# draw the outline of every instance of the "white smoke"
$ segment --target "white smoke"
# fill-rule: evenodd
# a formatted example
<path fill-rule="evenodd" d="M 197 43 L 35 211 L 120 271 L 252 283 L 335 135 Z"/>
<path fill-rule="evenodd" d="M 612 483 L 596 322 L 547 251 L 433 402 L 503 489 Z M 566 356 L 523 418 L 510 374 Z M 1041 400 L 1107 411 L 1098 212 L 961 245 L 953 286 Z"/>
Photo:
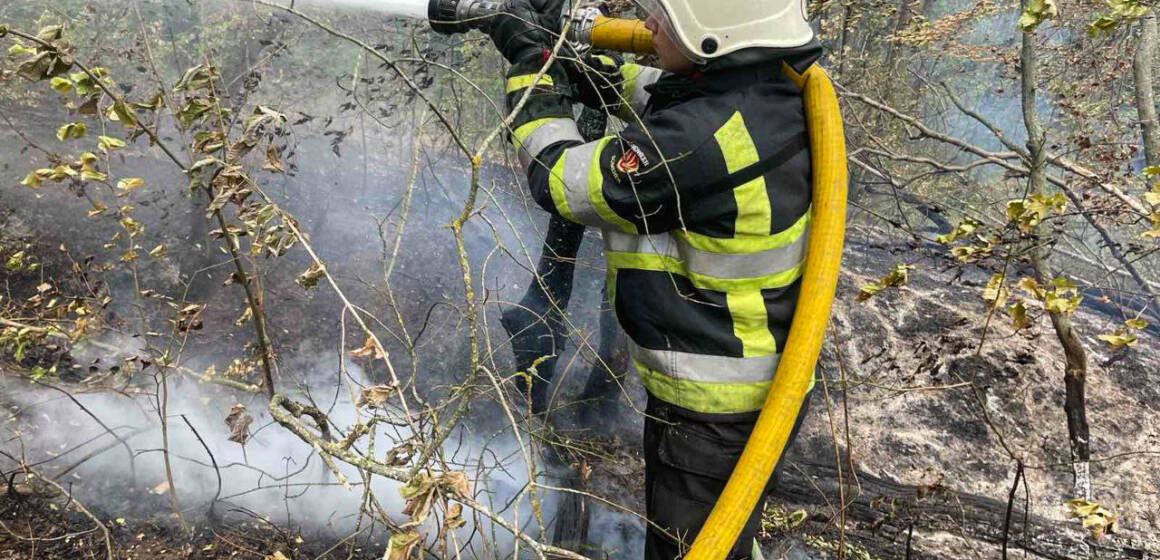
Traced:
<path fill-rule="evenodd" d="M 425 0 L 301 0 L 299 4 L 327 7 L 360 9 L 376 11 L 398 16 L 420 19 L 427 19 L 429 1 Z"/>

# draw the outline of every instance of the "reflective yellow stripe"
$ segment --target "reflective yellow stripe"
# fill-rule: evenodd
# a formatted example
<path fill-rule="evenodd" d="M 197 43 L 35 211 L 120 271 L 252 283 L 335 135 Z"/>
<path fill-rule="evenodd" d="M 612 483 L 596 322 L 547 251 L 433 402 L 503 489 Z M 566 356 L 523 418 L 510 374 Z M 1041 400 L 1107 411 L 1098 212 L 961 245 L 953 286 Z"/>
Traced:
<path fill-rule="evenodd" d="M 631 114 L 631 103 L 637 80 L 643 68 L 638 65 L 625 63 L 620 68 L 620 73 L 623 79 L 621 93 L 621 103 L 616 113 L 621 116 L 627 116 Z"/>
<path fill-rule="evenodd" d="M 747 254 L 785 247 L 795 242 L 806 232 L 810 219 L 810 212 L 808 209 L 797 222 L 788 228 L 775 234 L 760 237 L 720 238 L 711 237 L 684 230 L 676 230 L 671 233 L 698 250 L 730 254 Z"/>
<path fill-rule="evenodd" d="M 717 383 L 692 381 L 675 378 L 653 370 L 635 361 L 634 365 L 646 389 L 654 396 L 666 402 L 694 411 L 706 413 L 732 413 L 751 412 L 761 409 L 772 381 L 745 383 Z"/>
<path fill-rule="evenodd" d="M 578 222 L 577 218 L 572 211 L 568 203 L 564 192 L 563 173 L 565 162 L 568 155 L 568 150 L 565 150 L 557 160 L 550 172 L 549 179 L 549 187 L 550 193 L 556 208 L 560 215 L 572 222 Z"/>
<path fill-rule="evenodd" d="M 751 357 L 772 355 L 777 353 L 776 342 L 768 326 L 768 313 L 765 306 L 764 298 L 760 290 L 748 290 L 750 291 L 732 292 L 727 294 L 727 306 L 732 317 L 734 333 L 742 342 L 743 352 L 743 357 Z"/>
<path fill-rule="evenodd" d="M 761 409 L 772 382 L 730 382 L 720 383 L 693 381 L 673 377 L 651 369 L 634 360 L 634 366 L 645 388 L 654 396 L 666 402 L 694 411 L 706 413 L 732 413 L 751 412 Z M 807 390 L 807 394 L 814 388 L 816 381 L 816 374 L 811 380 Z"/>
<path fill-rule="evenodd" d="M 733 189 L 738 211 L 735 224 L 735 238 L 770 235 L 771 209 L 764 179 L 760 177 Z M 740 112 L 736 112 L 714 135 L 720 147 L 728 172 L 732 174 L 757 163 L 760 159 L 756 147 Z"/>
<path fill-rule="evenodd" d="M 533 85 L 544 86 L 554 86 L 554 79 L 549 75 L 540 76 L 538 82 L 536 79 L 536 74 L 530 74 L 510 77 L 506 81 L 505 92 L 509 94 L 524 88 L 532 87 Z"/>
<path fill-rule="evenodd" d="M 528 137 L 538 129 L 550 122 L 557 119 L 554 117 L 551 117 L 534 120 L 529 122 L 516 128 L 512 133 L 512 140 L 518 150 Z"/>
<path fill-rule="evenodd" d="M 649 254 L 612 252 L 605 250 L 608 267 L 617 269 L 625 268 L 666 272 L 687 277 L 696 288 L 722 292 L 748 291 L 779 288 L 790 285 L 800 277 L 805 263 L 800 263 L 790 269 L 766 276 L 745 278 L 719 278 L 687 271 L 682 260 L 673 257 Z"/>
<path fill-rule="evenodd" d="M 609 206 L 604 196 L 604 177 L 602 171 L 600 159 L 607 144 L 615 137 L 609 136 L 598 141 L 588 168 L 588 198 L 593 207 L 603 220 L 628 233 L 637 234 L 637 230 L 634 225 L 617 214 Z"/>
<path fill-rule="evenodd" d="M 732 174 L 758 162 L 759 157 L 755 146 L 740 112 L 735 112 L 733 116 L 714 134 L 724 157 L 728 172 Z"/>

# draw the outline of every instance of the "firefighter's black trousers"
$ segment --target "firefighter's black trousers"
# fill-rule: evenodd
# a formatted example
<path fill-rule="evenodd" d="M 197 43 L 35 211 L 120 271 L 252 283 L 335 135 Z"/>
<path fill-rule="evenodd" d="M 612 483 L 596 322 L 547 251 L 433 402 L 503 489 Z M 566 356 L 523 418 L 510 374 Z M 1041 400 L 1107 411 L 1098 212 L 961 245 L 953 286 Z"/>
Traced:
<path fill-rule="evenodd" d="M 646 530 L 645 560 L 675 560 L 686 552 L 707 518 L 740 456 L 757 419 L 758 412 L 726 415 L 698 413 L 661 401 L 649 395 L 643 438 L 646 467 L 646 485 L 647 517 L 651 522 Z M 764 494 L 745 526 L 728 558 L 738 560 L 750 558 L 754 539 L 760 526 L 760 518 L 765 502 Z M 786 448 L 792 444 L 808 408 L 809 396 L 806 397 Z M 766 494 L 776 483 L 781 463 L 766 488 Z"/>

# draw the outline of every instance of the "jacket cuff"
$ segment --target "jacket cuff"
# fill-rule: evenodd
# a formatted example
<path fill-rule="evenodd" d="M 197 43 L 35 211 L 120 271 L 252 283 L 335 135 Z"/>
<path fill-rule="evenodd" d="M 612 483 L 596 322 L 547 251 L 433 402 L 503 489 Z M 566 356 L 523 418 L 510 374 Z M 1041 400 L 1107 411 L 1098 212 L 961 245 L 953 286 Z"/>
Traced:
<path fill-rule="evenodd" d="M 511 125 L 513 130 L 529 122 L 546 118 L 572 118 L 572 86 L 567 74 L 560 64 L 554 64 L 542 75 L 537 76 L 543 64 L 537 60 L 528 60 L 513 65 L 509 71 L 505 83 L 506 104 L 509 111 L 517 105 L 530 87 L 532 90 L 524 106 Z"/>

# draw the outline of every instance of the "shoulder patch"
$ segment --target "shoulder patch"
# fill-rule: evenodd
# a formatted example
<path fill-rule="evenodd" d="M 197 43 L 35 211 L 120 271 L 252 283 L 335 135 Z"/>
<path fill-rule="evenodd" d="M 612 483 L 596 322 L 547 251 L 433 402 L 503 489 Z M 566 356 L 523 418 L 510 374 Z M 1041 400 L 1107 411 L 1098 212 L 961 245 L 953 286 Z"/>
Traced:
<path fill-rule="evenodd" d="M 612 162 L 612 171 L 616 174 L 637 175 L 648 169 L 653 164 L 646 151 L 638 145 L 631 142 L 624 142 L 625 148 L 619 158 Z"/>
<path fill-rule="evenodd" d="M 635 151 L 629 150 L 624 153 L 616 164 L 618 170 L 623 173 L 635 173 L 639 171 L 640 165 L 640 161 Z"/>

